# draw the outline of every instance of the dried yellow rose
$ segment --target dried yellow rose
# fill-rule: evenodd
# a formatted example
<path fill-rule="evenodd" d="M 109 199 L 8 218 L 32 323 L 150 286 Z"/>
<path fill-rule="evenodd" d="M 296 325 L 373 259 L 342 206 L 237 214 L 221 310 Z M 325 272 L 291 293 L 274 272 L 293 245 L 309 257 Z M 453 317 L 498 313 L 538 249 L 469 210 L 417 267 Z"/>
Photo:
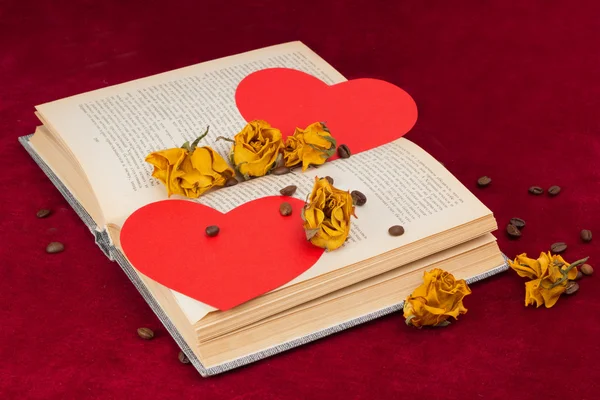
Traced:
<path fill-rule="evenodd" d="M 465 314 L 467 311 L 463 304 L 464 297 L 472 293 L 465 280 L 456 280 L 452 274 L 443 270 L 437 268 L 424 273 L 423 284 L 416 288 L 413 292 L 405 301 L 403 310 L 407 325 L 413 326 L 419 328 L 426 326 L 444 326 L 449 324 L 448 318 L 452 317 L 456 320 L 460 314 Z"/>
<path fill-rule="evenodd" d="M 281 132 L 277 129 L 272 127 L 268 122 L 261 120 L 254 120 L 247 124 L 233 139 L 234 143 L 231 156 L 233 163 L 241 174 L 247 179 L 251 177 L 258 177 L 266 175 L 275 166 L 278 156 L 283 145 Z"/>
<path fill-rule="evenodd" d="M 350 219 L 354 214 L 354 207 L 352 198 L 349 192 L 338 189 L 332 186 L 326 178 L 320 178 L 315 177 L 315 183 L 307 203 L 303 209 L 302 216 L 307 237 L 313 245 L 330 250 L 334 250 L 342 246 L 349 235 L 351 223 Z"/>
<path fill-rule="evenodd" d="M 187 142 L 182 148 L 173 148 L 150 153 L 144 160 L 154 166 L 152 176 L 158 179 L 166 186 L 168 197 L 174 194 L 181 195 L 191 198 L 196 198 L 213 187 L 223 186 L 227 180 L 236 173 L 219 154 L 209 147 L 196 147 L 197 143 L 208 133 L 209 129 L 190 146 Z"/>
<path fill-rule="evenodd" d="M 568 281 L 576 278 L 577 272 L 576 266 L 584 262 L 580 260 L 572 264 L 567 263 L 560 255 L 553 255 L 549 252 L 546 253 L 542 252 L 537 260 L 527 257 L 526 253 L 521 254 L 516 257 L 514 261 L 508 260 L 509 266 L 518 273 L 519 276 L 528 278 L 531 280 L 525 283 L 526 292 L 525 297 L 525 306 L 534 305 L 537 307 L 544 305 L 549 308 L 555 305 L 561 294 L 565 292 Z"/>
<path fill-rule="evenodd" d="M 294 135 L 287 138 L 283 152 L 284 161 L 286 167 L 292 167 L 301 163 L 303 172 L 311 165 L 321 165 L 330 157 L 335 153 L 336 145 L 336 141 L 331 135 L 324 123 L 317 122 L 310 125 L 305 129 L 296 128 Z"/>

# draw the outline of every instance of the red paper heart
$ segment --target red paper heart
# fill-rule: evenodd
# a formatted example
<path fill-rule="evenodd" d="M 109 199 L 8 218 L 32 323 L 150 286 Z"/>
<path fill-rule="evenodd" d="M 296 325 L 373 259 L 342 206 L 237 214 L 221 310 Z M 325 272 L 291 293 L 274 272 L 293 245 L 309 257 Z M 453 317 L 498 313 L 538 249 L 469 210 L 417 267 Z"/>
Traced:
<path fill-rule="evenodd" d="M 308 243 L 299 216 L 304 203 L 297 199 L 277 196 L 258 199 L 238 207 L 225 214 L 203 205 L 185 200 L 166 200 L 150 204 L 139 209 L 130 216 L 123 225 L 120 238 L 124 253 L 135 268 L 143 274 L 167 287 L 221 310 L 226 310 L 283 285 L 299 275 L 316 263 L 324 251 Z M 279 206 L 284 201 L 290 202 L 293 209 L 292 215 L 285 217 L 279 214 Z M 216 237 L 208 237 L 205 233 L 205 228 L 211 225 L 219 225 L 220 231 Z"/>
<path fill-rule="evenodd" d="M 241 81 L 236 90 L 236 101 L 238 109 L 246 121 L 259 119 L 268 121 L 272 126 L 281 130 L 284 136 L 293 134 L 296 127 L 304 128 L 317 121 L 325 122 L 338 144 L 346 144 L 354 154 L 374 148 L 400 138 L 413 127 L 417 119 L 417 107 L 411 96 L 400 88 L 388 82 L 369 78 L 351 80 L 330 86 L 315 77 L 297 70 L 282 68 L 274 68 L 257 71 L 249 75 Z"/>

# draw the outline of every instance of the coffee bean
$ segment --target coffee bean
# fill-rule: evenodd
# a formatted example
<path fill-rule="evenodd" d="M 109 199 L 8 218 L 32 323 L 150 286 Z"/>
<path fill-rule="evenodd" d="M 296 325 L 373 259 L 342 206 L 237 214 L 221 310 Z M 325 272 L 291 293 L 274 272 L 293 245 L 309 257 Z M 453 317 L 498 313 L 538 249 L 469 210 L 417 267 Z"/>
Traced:
<path fill-rule="evenodd" d="M 51 254 L 54 253 L 58 253 L 63 251 L 64 250 L 64 246 L 62 243 L 58 242 L 52 242 L 48 244 L 46 248 L 46 252 Z"/>
<path fill-rule="evenodd" d="M 516 226 L 512 224 L 508 224 L 506 230 L 507 234 L 511 237 L 514 238 L 518 238 L 521 236 L 521 232 L 520 231 Z"/>
<path fill-rule="evenodd" d="M 297 186 L 295 185 L 289 185 L 280 190 L 280 194 L 284 196 L 293 196 L 297 189 Z"/>
<path fill-rule="evenodd" d="M 212 237 L 213 237 L 219 234 L 220 229 L 218 226 L 214 225 L 206 227 L 205 232 L 207 236 Z"/>
<path fill-rule="evenodd" d="M 580 268 L 580 270 L 583 274 L 588 276 L 593 274 L 594 270 L 592 266 L 588 264 L 583 264 Z"/>
<path fill-rule="evenodd" d="M 544 189 L 538 186 L 531 186 L 528 190 L 530 194 L 536 195 L 540 195 L 544 193 Z"/>
<path fill-rule="evenodd" d="M 491 178 L 490 178 L 487 176 L 481 176 L 477 181 L 477 185 L 481 187 L 485 187 L 489 185 L 491 182 Z"/>
<path fill-rule="evenodd" d="M 143 327 L 137 329 L 137 333 L 139 337 L 145 340 L 149 340 L 153 338 L 154 337 L 154 333 L 151 329 Z"/>
<path fill-rule="evenodd" d="M 562 242 L 557 242 L 553 244 L 550 246 L 552 253 L 558 254 L 564 252 L 567 248 L 567 247 L 566 243 Z"/>
<path fill-rule="evenodd" d="M 367 198 L 362 192 L 355 190 L 351 192 L 351 196 L 353 200 L 353 202 L 356 206 L 360 206 L 364 205 L 367 201 Z"/>
<path fill-rule="evenodd" d="M 554 185 L 555 186 L 551 186 L 548 190 L 548 194 L 551 196 L 555 196 L 559 194 L 561 190 L 562 189 L 558 186 Z"/>
<path fill-rule="evenodd" d="M 334 179 L 332 177 L 328 176 L 325 177 L 325 179 L 330 183 L 328 184 L 333 185 L 334 183 Z"/>
<path fill-rule="evenodd" d="M 577 273 L 577 274 L 574 280 L 578 280 L 582 279 L 583 275 L 583 274 L 580 269 Z"/>
<path fill-rule="evenodd" d="M 279 208 L 279 210 L 281 215 L 284 216 L 288 216 L 292 214 L 292 208 L 291 204 L 287 202 L 282 202 Z"/>
<path fill-rule="evenodd" d="M 510 219 L 510 223 L 519 229 L 520 229 L 524 228 L 526 224 L 524 220 L 520 218 L 515 217 Z"/>
<path fill-rule="evenodd" d="M 44 218 L 50 215 L 51 214 L 51 210 L 47 209 L 40 209 L 36 214 L 37 218 Z"/>
<path fill-rule="evenodd" d="M 388 229 L 388 233 L 392 236 L 400 236 L 404 234 L 405 232 L 405 231 L 403 227 L 399 225 L 394 225 Z"/>
<path fill-rule="evenodd" d="M 585 229 L 580 232 L 580 236 L 583 241 L 586 242 L 586 243 L 591 241 L 592 239 L 592 232 L 589 230 Z"/>
<path fill-rule="evenodd" d="M 337 151 L 340 158 L 345 159 L 350 157 L 351 156 L 351 152 L 347 145 L 343 144 L 342 144 L 338 147 Z"/>
<path fill-rule="evenodd" d="M 573 294 L 579 290 L 579 285 L 577 282 L 573 281 L 569 281 L 567 284 L 565 292 L 568 296 L 569 295 Z"/>
<path fill-rule="evenodd" d="M 240 182 L 234 177 L 230 177 L 225 183 L 224 187 L 229 187 L 237 185 Z"/>
<path fill-rule="evenodd" d="M 283 166 L 279 166 L 281 167 L 274 168 L 271 172 L 271 174 L 276 175 L 282 175 L 287 174 L 292 171 L 290 169 L 290 168 Z"/>
<path fill-rule="evenodd" d="M 181 351 L 180 351 L 178 355 L 178 358 L 181 363 L 185 364 L 189 364 L 190 362 L 190 361 L 185 354 Z"/>

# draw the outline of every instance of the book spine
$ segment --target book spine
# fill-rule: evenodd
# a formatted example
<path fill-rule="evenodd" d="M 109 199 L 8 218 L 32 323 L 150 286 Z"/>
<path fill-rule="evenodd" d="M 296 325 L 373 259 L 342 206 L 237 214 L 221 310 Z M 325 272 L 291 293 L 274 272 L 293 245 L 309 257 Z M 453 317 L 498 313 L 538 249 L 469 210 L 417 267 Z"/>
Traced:
<path fill-rule="evenodd" d="M 166 314 L 147 289 L 125 257 L 120 252 L 112 243 L 106 229 L 100 230 L 95 222 L 79 202 L 45 162 L 37 153 L 34 148 L 30 145 L 29 140 L 32 135 L 19 137 L 19 141 L 40 168 L 63 196 L 68 203 L 89 229 L 94 237 L 95 242 L 101 250 L 111 261 L 115 261 L 123 270 L 147 303 L 163 324 L 179 346 L 194 366 L 202 376 L 208 376 L 207 371 L 192 351 Z"/>
<path fill-rule="evenodd" d="M 115 260 L 109 236 L 105 229 L 100 230 L 92 218 L 69 190 L 60 180 L 33 148 L 28 141 L 34 135 L 26 135 L 18 139 L 21 144 L 40 168 L 63 196 L 68 203 L 88 228 L 94 237 L 95 242 L 101 250 L 111 261 Z"/>

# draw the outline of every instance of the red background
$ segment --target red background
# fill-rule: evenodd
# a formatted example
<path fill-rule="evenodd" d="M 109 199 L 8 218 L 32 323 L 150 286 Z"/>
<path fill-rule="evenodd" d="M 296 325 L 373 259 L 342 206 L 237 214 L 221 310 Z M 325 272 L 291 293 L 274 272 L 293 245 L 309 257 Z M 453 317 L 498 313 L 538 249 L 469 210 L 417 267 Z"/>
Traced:
<path fill-rule="evenodd" d="M 302 40 L 349 78 L 371 77 L 389 80 L 411 93 L 419 108 L 419 121 L 408 137 L 433 154 L 493 210 L 502 228 L 513 215 L 527 220 L 522 239 L 509 242 L 501 229 L 497 235 L 503 250 L 511 257 L 523 251 L 536 255 L 558 240 L 568 242 L 567 260 L 590 256 L 593 265 L 600 256 L 595 243 L 581 244 L 578 232 L 585 227 L 600 235 L 599 191 L 600 29 L 600 4 L 595 1 L 463 1 L 459 2 L 357 1 L 245 2 L 191 1 L 0 1 L 0 272 L 0 394 L 2 399 L 159 398 L 261 399 L 268 398 L 383 398 L 400 397 L 466 399 L 596 399 L 599 387 L 600 325 L 599 276 L 583 279 L 579 293 L 561 299 L 553 309 L 524 308 L 524 281 L 511 271 L 474 286 L 466 302 L 470 312 L 446 329 L 417 331 L 406 327 L 398 313 L 220 376 L 204 379 L 190 366 L 178 363 L 176 346 L 117 265 L 108 261 L 93 242 L 91 234 L 17 142 L 17 137 L 33 132 L 37 122 L 33 113 L 36 104 L 227 55 L 290 40 Z M 559 184 L 564 190 L 555 198 L 529 196 L 526 188 Z M 43 250 L 50 240 L 65 242 L 66 251 L 48 256 Z M 144 325 L 157 331 L 154 341 L 139 340 L 135 330 Z M 479 190 L 474 183 L 481 174 L 493 177 L 491 186 Z M 55 211 L 48 219 L 35 219 L 35 212 L 45 206 Z"/>

